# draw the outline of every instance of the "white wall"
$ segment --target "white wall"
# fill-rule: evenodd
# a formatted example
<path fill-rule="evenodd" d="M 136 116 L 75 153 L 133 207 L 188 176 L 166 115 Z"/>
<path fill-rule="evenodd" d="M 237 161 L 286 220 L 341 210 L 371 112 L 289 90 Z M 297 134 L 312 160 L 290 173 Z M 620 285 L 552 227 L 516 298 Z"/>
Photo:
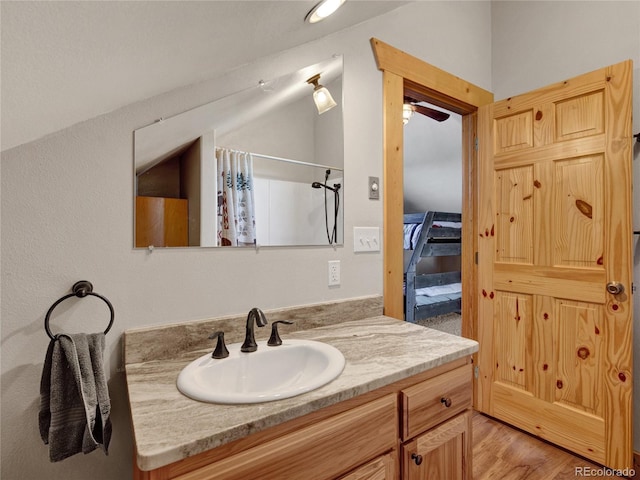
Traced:
<path fill-rule="evenodd" d="M 328 244 L 325 217 L 325 204 L 324 189 L 312 189 L 310 182 L 301 182 L 254 177 L 256 239 L 258 246 L 313 245 L 323 245 Z M 332 192 L 327 193 L 327 206 L 328 218 L 330 233 L 333 226 L 334 218 L 334 196 Z M 342 243 L 342 233 L 341 214 L 338 218 L 338 244 Z"/>
<path fill-rule="evenodd" d="M 228 148 L 315 163 L 314 120 L 312 115 L 319 116 L 312 109 L 312 105 L 308 105 L 304 100 L 312 100 L 308 97 L 288 104 L 272 111 L 227 133 L 220 134 L 217 139 L 217 146 Z"/>
<path fill-rule="evenodd" d="M 492 3 L 493 63 L 493 90 L 496 99 L 501 99 L 537 88 L 631 58 L 634 64 L 633 116 L 634 120 L 633 133 L 640 133 L 640 1 L 607 2 L 538 2 L 529 2 L 496 2 Z M 640 335 L 636 334 L 634 342 L 634 394 L 635 400 L 634 421 L 635 449 L 640 451 Z M 640 145 L 635 143 L 633 163 L 635 188 L 633 200 L 634 210 L 634 230 L 640 229 Z M 634 276 L 636 285 L 640 284 L 640 238 L 635 236 Z M 636 291 L 634 295 L 634 327 L 636 332 L 640 332 L 640 292 Z"/>
<path fill-rule="evenodd" d="M 454 113 L 444 122 L 439 122 L 415 112 L 411 119 L 404 127 L 404 213 L 414 213 L 429 210 L 452 212 L 461 212 L 462 204 L 462 131 L 461 116 Z"/>
<path fill-rule="evenodd" d="M 70 480 L 131 478 L 132 444 L 124 377 L 121 371 L 121 334 L 124 329 L 248 311 L 253 305 L 266 309 L 382 293 L 382 254 L 355 255 L 350 249 L 353 226 L 382 226 L 382 202 L 367 200 L 367 176 L 382 176 L 382 75 L 376 68 L 368 39 L 374 36 L 484 88 L 491 89 L 490 10 L 487 2 L 415 2 L 352 29 L 264 60 L 259 67 L 265 78 L 328 58 L 332 53 L 344 53 L 345 145 L 345 247 L 250 249 L 170 249 L 152 252 L 133 249 L 133 131 L 161 117 L 166 118 L 253 84 L 255 78 L 242 78 L 238 72 L 131 105 L 2 153 L 1 196 L 2 331 L 1 474 L 3 480 L 65 479 Z M 60 463 L 50 464 L 37 427 L 40 373 L 48 340 L 41 324 L 48 307 L 80 279 L 92 280 L 96 291 L 110 298 L 116 310 L 115 325 L 106 338 L 114 430 L 109 457 L 96 453 L 75 456 Z M 54 331 L 90 331 L 104 328 L 108 312 L 98 300 L 89 298 L 76 302 L 69 300 L 57 308 L 51 323 Z M 341 259 L 342 286 L 330 290 L 326 284 L 327 260 Z M 215 61 L 215 45 L 210 60 Z"/>

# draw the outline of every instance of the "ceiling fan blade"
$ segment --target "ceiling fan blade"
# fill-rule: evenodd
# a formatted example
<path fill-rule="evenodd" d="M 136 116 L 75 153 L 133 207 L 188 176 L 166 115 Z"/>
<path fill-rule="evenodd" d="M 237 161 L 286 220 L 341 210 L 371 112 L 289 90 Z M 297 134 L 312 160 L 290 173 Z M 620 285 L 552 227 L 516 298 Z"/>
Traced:
<path fill-rule="evenodd" d="M 429 117 L 439 122 L 447 120 L 451 116 L 448 113 L 433 109 L 424 106 L 418 105 L 414 105 L 415 111 L 421 114 Z"/>

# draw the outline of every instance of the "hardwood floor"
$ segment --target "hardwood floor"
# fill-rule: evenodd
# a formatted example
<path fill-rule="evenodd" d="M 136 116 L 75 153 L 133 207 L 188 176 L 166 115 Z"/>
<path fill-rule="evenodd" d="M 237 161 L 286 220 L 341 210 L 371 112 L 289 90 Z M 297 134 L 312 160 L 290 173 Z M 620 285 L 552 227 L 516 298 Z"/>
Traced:
<path fill-rule="evenodd" d="M 627 478 L 601 474 L 604 468 L 526 433 L 477 412 L 473 416 L 473 454 L 472 463 L 474 480 L 499 479 L 512 480 L 553 480 L 576 479 L 587 477 L 601 479 L 621 479 Z"/>

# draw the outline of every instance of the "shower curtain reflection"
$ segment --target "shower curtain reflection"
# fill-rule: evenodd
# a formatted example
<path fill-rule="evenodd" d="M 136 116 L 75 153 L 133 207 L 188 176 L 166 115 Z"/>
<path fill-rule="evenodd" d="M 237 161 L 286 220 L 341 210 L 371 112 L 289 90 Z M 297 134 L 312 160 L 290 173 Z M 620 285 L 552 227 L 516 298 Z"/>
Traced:
<path fill-rule="evenodd" d="M 255 223 L 255 206 L 253 182 L 253 160 L 250 153 L 222 148 L 216 148 L 217 180 L 217 226 L 218 246 L 251 246 L 256 244 Z"/>

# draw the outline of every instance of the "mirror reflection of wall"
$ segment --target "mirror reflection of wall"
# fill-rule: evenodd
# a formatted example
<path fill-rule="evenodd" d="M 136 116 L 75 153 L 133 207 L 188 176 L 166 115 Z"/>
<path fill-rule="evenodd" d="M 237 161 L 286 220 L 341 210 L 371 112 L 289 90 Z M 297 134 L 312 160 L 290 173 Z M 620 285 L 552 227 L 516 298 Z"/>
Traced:
<path fill-rule="evenodd" d="M 343 244 L 343 206 L 342 201 L 343 181 L 342 57 L 335 58 L 259 84 L 253 88 L 140 129 L 135 131 L 136 209 L 135 246 L 143 248 L 150 246 L 217 246 L 231 244 L 235 246 L 283 246 Z M 252 153 L 251 200 L 254 204 L 256 238 L 252 241 L 246 235 L 246 218 L 240 217 L 242 240 L 220 238 L 223 201 L 230 202 L 231 193 L 226 197 L 218 174 L 222 169 L 216 156 L 216 148 Z M 311 72 L 321 73 L 320 83 L 327 87 L 338 105 L 320 116 L 312 99 L 313 87 L 305 82 Z M 313 182 L 325 183 L 334 189 L 311 188 Z M 335 192 L 334 184 L 340 184 L 339 192 Z M 152 236 L 148 232 L 151 228 L 157 232 Z M 245 216 L 244 206 L 238 209 Z M 226 213 L 230 204 L 224 203 Z"/>
<path fill-rule="evenodd" d="M 335 207 L 340 205 L 343 196 L 342 187 L 343 183 L 342 171 L 334 168 L 310 166 L 255 157 L 254 161 L 255 173 L 256 223 L 257 243 L 262 246 L 275 245 L 314 245 L 343 244 L 343 216 L 341 207 L 335 214 Z M 332 187 L 336 184 L 341 184 L 337 193 L 325 188 L 312 188 L 313 182 L 325 183 L 326 171 L 330 171 L 326 184 Z M 331 236 L 335 227 L 336 237 Z M 277 176 L 271 173 L 277 169 Z"/>

